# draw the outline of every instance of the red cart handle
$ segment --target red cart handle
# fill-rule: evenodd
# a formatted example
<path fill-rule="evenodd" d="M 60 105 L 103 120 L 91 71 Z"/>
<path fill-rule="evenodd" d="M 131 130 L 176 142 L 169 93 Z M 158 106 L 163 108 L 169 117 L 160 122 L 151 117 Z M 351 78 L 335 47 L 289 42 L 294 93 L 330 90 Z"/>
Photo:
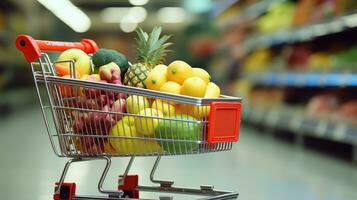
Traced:
<path fill-rule="evenodd" d="M 96 52 L 98 48 L 97 44 L 92 40 L 88 39 L 84 39 L 79 42 L 64 42 L 54 41 L 36 40 L 31 37 L 27 35 L 19 35 L 16 39 L 16 47 L 21 51 L 22 51 L 25 57 L 28 62 L 32 62 L 36 60 L 41 56 L 41 52 L 44 51 L 60 51 L 58 52 L 64 51 L 68 49 L 74 48 L 82 50 L 88 54 Z"/>

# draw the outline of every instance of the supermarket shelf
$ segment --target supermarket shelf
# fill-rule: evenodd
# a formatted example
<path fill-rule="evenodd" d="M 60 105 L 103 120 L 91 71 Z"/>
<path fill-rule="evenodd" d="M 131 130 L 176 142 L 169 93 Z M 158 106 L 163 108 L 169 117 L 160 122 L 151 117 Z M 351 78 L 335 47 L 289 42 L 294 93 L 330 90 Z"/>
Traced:
<path fill-rule="evenodd" d="M 281 30 L 268 35 L 258 36 L 254 36 L 248 39 L 244 44 L 245 50 L 248 53 L 260 48 L 266 48 L 278 45 L 285 44 L 300 42 L 308 41 L 316 38 L 342 32 L 357 27 L 357 13 L 347 15 L 335 18 L 329 21 L 320 23 L 307 25 L 300 28 L 293 28 Z"/>
<path fill-rule="evenodd" d="M 347 123 L 340 120 L 332 120 L 315 118 L 302 113 L 290 108 L 274 108 L 267 109 L 254 107 L 250 107 L 246 110 L 245 108 L 244 119 L 250 121 L 254 123 L 261 124 L 268 127 L 285 130 L 288 130 L 294 133 L 308 135 L 316 137 L 321 138 L 347 143 L 348 144 L 357 145 L 357 123 Z"/>
<path fill-rule="evenodd" d="M 237 12 L 236 14 L 223 21 L 219 23 L 225 28 L 235 24 L 239 24 L 245 21 L 253 20 L 257 18 L 267 11 L 268 8 L 274 3 L 278 3 L 288 1 L 286 0 L 261 0 L 248 6 L 242 11 Z M 235 0 L 227 0 L 227 2 L 223 1 L 217 1 L 217 5 L 214 6 L 214 10 L 211 12 L 212 16 L 216 16 L 222 13 L 226 9 L 221 9 L 222 5 L 220 4 L 227 4 L 233 2 L 238 2 Z"/>
<path fill-rule="evenodd" d="M 244 77 L 258 85 L 271 86 L 298 87 L 357 87 L 357 73 L 306 73 L 284 72 L 268 72 L 270 73 L 254 74 L 248 74 L 244 76 Z"/>

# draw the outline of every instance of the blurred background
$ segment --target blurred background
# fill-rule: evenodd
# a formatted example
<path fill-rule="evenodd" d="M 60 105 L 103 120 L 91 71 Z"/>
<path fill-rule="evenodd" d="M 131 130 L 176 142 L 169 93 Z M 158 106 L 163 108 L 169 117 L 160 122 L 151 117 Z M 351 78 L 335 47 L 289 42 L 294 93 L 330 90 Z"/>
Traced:
<path fill-rule="evenodd" d="M 23 55 L 15 47 L 14 42 L 17 34 L 27 34 L 36 39 L 64 41 L 78 41 L 85 37 L 95 40 L 100 47 L 115 49 L 125 54 L 133 61 L 135 57 L 135 29 L 140 26 L 148 32 L 156 25 L 161 25 L 165 34 L 172 34 L 173 53 L 169 54 L 167 62 L 180 58 L 194 66 L 206 69 L 225 94 L 243 97 L 244 109 L 240 142 L 234 146 L 233 151 L 208 155 L 173 158 L 164 165 L 162 171 L 163 177 L 171 177 L 184 185 L 197 186 L 205 181 L 221 188 L 240 192 L 240 198 L 253 200 L 264 199 L 329 199 L 348 200 L 357 199 L 357 1 L 353 0 L 175 0 L 168 1 L 150 0 L 0 0 L 0 149 L 1 167 L 0 178 L 6 182 L 0 183 L 0 199 L 51 199 L 54 182 L 58 179 L 65 160 L 55 157 L 46 136 L 34 87 L 31 70 Z M 100 163 L 90 166 L 82 167 L 69 176 L 75 180 L 79 173 L 82 177 L 78 184 L 85 187 L 82 192 L 96 191 L 91 173 L 100 167 Z M 145 158 L 134 170 L 146 173 L 150 167 L 145 168 Z M 112 172 L 114 179 L 119 172 Z M 118 167 L 125 161 L 117 161 Z M 200 172 L 205 175 L 198 180 Z"/>

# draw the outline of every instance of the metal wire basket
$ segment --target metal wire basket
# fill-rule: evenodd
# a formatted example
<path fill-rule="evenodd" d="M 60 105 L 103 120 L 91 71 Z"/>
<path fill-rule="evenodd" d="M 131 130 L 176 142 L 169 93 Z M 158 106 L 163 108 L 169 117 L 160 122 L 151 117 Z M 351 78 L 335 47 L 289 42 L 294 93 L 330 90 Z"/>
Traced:
<path fill-rule="evenodd" d="M 110 162 L 110 157 L 129 156 L 154 156 L 204 153 L 231 150 L 233 142 L 238 141 L 240 120 L 241 104 L 241 98 L 225 96 L 209 99 L 170 94 L 133 87 L 76 79 L 74 72 L 76 67 L 73 60 L 67 61 L 71 69 L 71 79 L 57 76 L 54 69 L 57 62 L 51 62 L 50 57 L 41 51 L 63 51 L 70 48 L 79 48 L 89 54 L 93 53 L 98 49 L 94 41 L 88 40 L 83 40 L 79 43 L 59 42 L 33 40 L 30 36 L 21 35 L 17 39 L 16 44 L 30 63 L 45 124 L 51 144 L 56 155 L 60 157 L 70 157 L 74 159 L 68 163 L 85 159 L 103 158 Z M 68 166 L 67 165 L 60 180 L 59 185 L 63 183 Z M 127 119 L 127 123 L 122 122 Z M 103 172 L 103 177 L 107 174 Z"/>

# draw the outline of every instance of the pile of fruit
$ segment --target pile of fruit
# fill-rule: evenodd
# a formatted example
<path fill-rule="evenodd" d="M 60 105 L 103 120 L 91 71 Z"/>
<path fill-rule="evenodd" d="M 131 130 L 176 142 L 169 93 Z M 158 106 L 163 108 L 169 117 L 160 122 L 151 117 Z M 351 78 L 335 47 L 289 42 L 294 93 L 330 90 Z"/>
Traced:
<path fill-rule="evenodd" d="M 183 153 L 194 150 L 198 147 L 197 141 L 202 140 L 203 125 L 196 122 L 206 120 L 210 112 L 210 107 L 184 104 L 170 100 L 147 98 L 143 96 L 126 94 L 104 89 L 98 89 L 91 87 L 79 87 L 61 84 L 58 89 L 67 107 L 83 108 L 83 110 L 73 110 L 69 113 L 71 120 L 72 129 L 76 136 L 73 143 L 77 150 L 89 154 L 111 153 L 116 154 L 139 154 L 167 152 Z M 200 68 L 193 68 L 185 62 L 180 60 L 173 61 L 168 65 L 163 64 L 171 43 L 168 42 L 170 36 L 165 35 L 161 36 L 161 27 L 156 27 L 148 34 L 138 27 L 137 34 L 137 62 L 131 65 L 125 55 L 114 50 L 106 49 L 100 49 L 91 56 L 78 49 L 70 49 L 63 52 L 59 57 L 55 65 L 55 70 L 58 76 L 65 78 L 73 78 L 86 81 L 137 87 L 173 94 L 204 98 L 218 98 L 220 94 L 220 89 L 215 83 L 211 82 L 209 73 Z M 73 60 L 74 68 L 69 60 Z M 93 137 L 94 134 L 101 137 Z"/>

